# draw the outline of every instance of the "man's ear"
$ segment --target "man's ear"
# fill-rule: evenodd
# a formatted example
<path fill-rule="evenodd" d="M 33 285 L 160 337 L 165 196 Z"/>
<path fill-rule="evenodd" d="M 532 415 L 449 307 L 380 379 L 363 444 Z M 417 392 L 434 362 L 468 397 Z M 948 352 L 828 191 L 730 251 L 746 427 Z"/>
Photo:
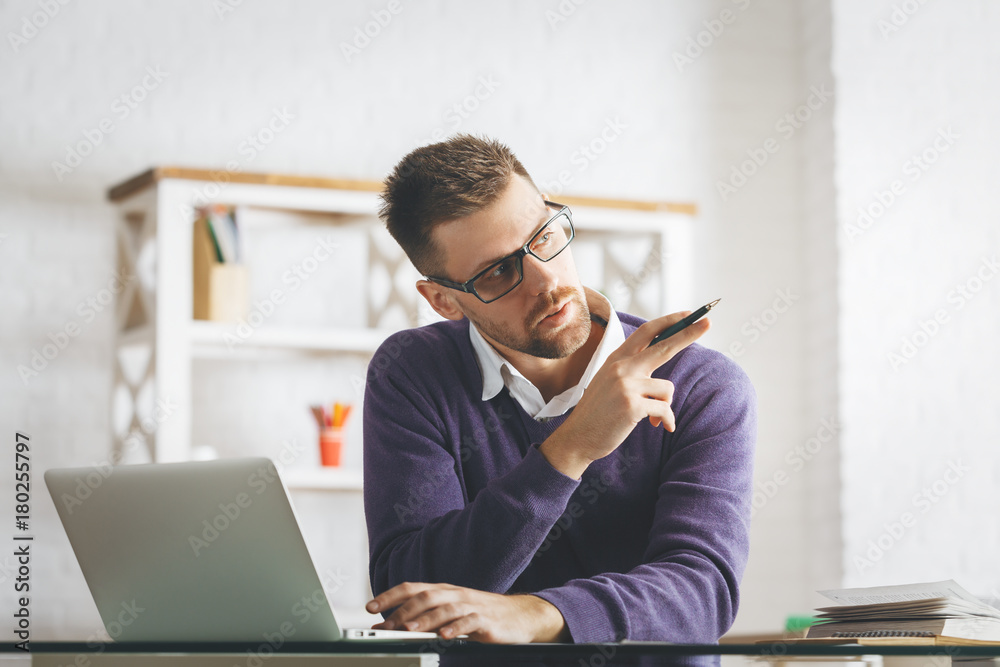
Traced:
<path fill-rule="evenodd" d="M 418 291 L 438 314 L 447 319 L 452 320 L 461 320 L 464 316 L 464 314 L 453 297 L 446 292 L 449 289 L 426 280 L 417 280 L 416 287 Z"/>

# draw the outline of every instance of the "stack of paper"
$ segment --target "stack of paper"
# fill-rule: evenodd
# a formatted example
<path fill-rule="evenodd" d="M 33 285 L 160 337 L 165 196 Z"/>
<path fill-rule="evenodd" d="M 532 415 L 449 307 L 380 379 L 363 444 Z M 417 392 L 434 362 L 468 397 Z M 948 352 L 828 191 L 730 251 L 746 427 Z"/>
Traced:
<path fill-rule="evenodd" d="M 894 586 L 849 589 L 820 592 L 839 605 L 817 609 L 821 623 L 810 627 L 807 638 L 899 638 L 902 643 L 920 643 L 909 641 L 915 638 L 934 640 L 926 643 L 961 643 L 957 640 L 1000 641 L 1000 610 L 981 602 L 952 580 L 939 582 Z"/>

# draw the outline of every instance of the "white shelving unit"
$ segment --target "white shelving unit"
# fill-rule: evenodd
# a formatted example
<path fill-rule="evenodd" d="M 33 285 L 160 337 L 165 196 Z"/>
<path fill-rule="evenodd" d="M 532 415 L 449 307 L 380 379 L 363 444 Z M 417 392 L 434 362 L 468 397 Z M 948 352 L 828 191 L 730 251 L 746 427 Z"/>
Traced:
<path fill-rule="evenodd" d="M 333 468 L 320 470 L 292 470 L 285 477 L 285 482 L 290 488 L 320 490 L 334 490 L 357 491 L 362 490 L 362 477 L 360 471 L 348 469 Z"/>
<path fill-rule="evenodd" d="M 411 327 L 418 321 L 416 298 L 395 286 L 407 281 L 390 280 L 389 294 L 379 308 L 369 307 L 366 328 L 278 327 L 258 330 L 234 352 L 224 339 L 233 326 L 192 320 L 192 243 L 194 208 L 212 202 L 264 209 L 338 216 L 366 233 L 368 267 L 395 277 L 399 271 L 413 271 L 408 262 L 380 253 L 372 235 L 384 232 L 377 218 L 379 182 L 208 171 L 161 166 L 110 189 L 108 198 L 118 207 L 117 243 L 120 268 L 139 278 L 128 282 L 118 301 L 115 381 L 131 398 L 131 413 L 124 430 L 114 433 L 113 452 L 121 455 L 129 438 L 141 437 L 154 463 L 191 459 L 192 399 L 192 360 L 207 359 L 239 361 L 279 355 L 359 355 L 367 359 L 393 330 L 380 322 L 382 312 L 391 306 L 404 307 Z M 600 289 L 619 307 L 621 298 L 630 298 L 624 309 L 646 318 L 691 306 L 691 225 L 695 211 L 693 205 L 566 197 L 558 199 L 572 206 L 578 234 L 574 247 L 578 266 L 600 264 L 599 274 L 584 278 L 584 284 Z M 361 474 L 355 469 L 290 470 L 285 483 L 297 489 L 356 491 L 362 489 Z M 139 414 L 139 395 L 151 393 L 152 399 L 168 400 L 174 408 L 170 417 L 156 424 L 153 416 Z M 148 355 L 144 373 L 131 377 L 123 370 L 122 355 L 132 351 Z M 625 250 L 614 250 L 622 242 Z"/>

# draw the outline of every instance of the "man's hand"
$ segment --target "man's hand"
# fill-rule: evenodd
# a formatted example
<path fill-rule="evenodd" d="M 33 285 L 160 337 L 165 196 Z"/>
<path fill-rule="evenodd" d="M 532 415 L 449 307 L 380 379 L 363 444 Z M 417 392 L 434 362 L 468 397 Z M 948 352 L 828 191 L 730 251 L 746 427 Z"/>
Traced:
<path fill-rule="evenodd" d="M 449 639 L 466 634 L 473 640 L 488 643 L 519 643 L 568 641 L 569 637 L 564 618 L 556 607 L 541 598 L 531 595 L 503 595 L 445 584 L 407 583 L 396 586 L 375 597 L 365 608 L 371 613 L 398 607 L 384 622 L 374 625 L 373 629 L 402 630 L 428 632 L 437 631 L 442 638 Z"/>
<path fill-rule="evenodd" d="M 577 480 L 593 461 L 605 457 L 616 449 L 642 419 L 648 418 L 653 426 L 663 425 L 671 432 L 676 427 L 675 418 L 670 406 L 675 388 L 669 380 L 650 377 L 654 371 L 706 332 L 711 326 L 707 317 L 649 348 L 649 344 L 656 335 L 692 312 L 684 311 L 648 321 L 633 332 L 618 349 L 613 352 L 592 379 L 578 404 L 567 419 L 539 448 L 554 468 Z"/>

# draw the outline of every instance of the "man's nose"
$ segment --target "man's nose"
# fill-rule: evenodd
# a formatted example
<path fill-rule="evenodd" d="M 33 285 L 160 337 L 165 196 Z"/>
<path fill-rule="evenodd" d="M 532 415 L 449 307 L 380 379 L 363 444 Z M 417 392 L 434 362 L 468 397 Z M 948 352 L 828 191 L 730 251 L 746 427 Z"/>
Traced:
<path fill-rule="evenodd" d="M 531 294 L 536 295 L 551 292 L 557 288 L 559 284 L 558 276 L 551 262 L 544 262 L 527 253 L 523 260 L 523 279 Z"/>

